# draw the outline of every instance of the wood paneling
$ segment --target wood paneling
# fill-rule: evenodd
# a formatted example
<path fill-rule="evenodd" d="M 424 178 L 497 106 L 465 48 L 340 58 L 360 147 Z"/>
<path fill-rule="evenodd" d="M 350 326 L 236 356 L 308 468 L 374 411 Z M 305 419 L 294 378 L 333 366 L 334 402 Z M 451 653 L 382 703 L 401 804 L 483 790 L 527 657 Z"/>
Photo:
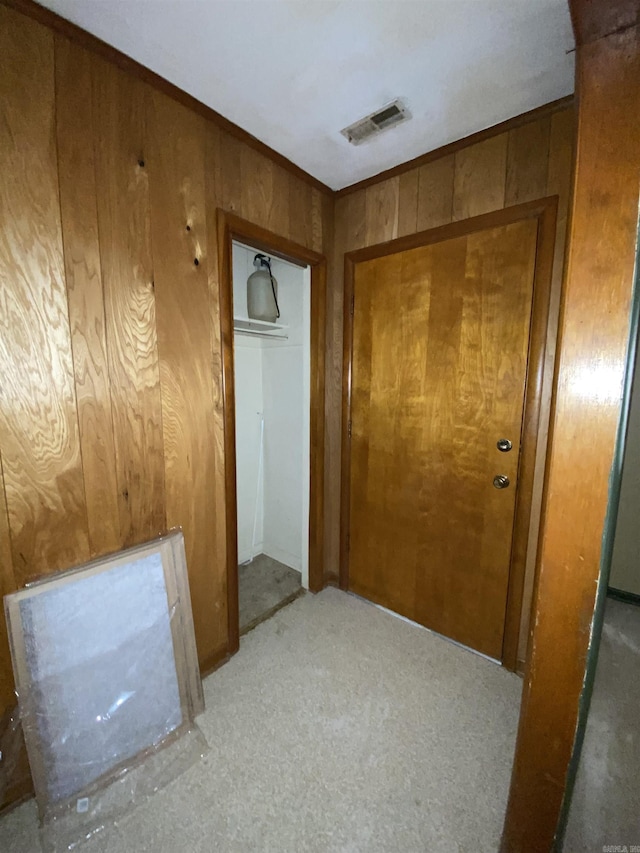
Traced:
<path fill-rule="evenodd" d="M 320 350 L 312 356 L 314 406 L 312 522 L 318 532 L 311 549 L 314 589 L 323 586 L 324 375 L 326 271 L 319 258 L 333 250 L 333 198 L 327 189 L 251 139 L 229 127 L 196 102 L 145 74 L 106 46 L 95 53 L 96 42 L 70 25 L 42 10 L 57 33 L 7 7 L 0 2 L 1 196 L 3 221 L 0 236 L 0 358 L 3 380 L 0 392 L 0 452 L 4 469 L 0 481 L 0 592 L 5 595 L 31 578 L 152 537 L 177 524 L 184 529 L 200 665 L 208 672 L 238 647 L 230 626 L 236 601 L 228 576 L 227 479 L 223 348 L 231 345 L 231 329 L 221 309 L 218 261 L 217 210 L 227 209 L 301 247 L 317 266 L 312 305 L 313 336 Z M 6 636 L 0 631 L 0 717 L 13 700 L 13 684 Z M 25 10 L 40 17 L 40 7 L 26 3 Z"/>
<path fill-rule="evenodd" d="M 273 164 L 268 160 L 244 144 L 240 153 L 241 191 L 241 209 L 249 220 L 258 224 L 265 228 L 270 228 L 276 203 L 273 193 Z M 282 201 L 288 204 L 288 198 Z"/>
<path fill-rule="evenodd" d="M 569 95 L 548 103 L 462 138 L 458 139 L 384 171 L 378 174 L 350 185 L 336 192 L 335 195 L 336 201 L 352 193 L 357 193 L 372 185 L 417 169 L 436 160 L 440 160 L 487 139 L 494 137 L 558 112 L 573 108 L 574 102 L 573 95 Z M 622 3 L 635 3 L 637 0 L 618 0 Z"/>
<path fill-rule="evenodd" d="M 209 555 L 215 553 L 215 446 L 214 397 L 211 365 L 213 348 L 209 310 L 209 288 L 205 186 L 206 129 L 204 119 L 159 92 L 150 89 L 147 100 L 147 164 L 150 192 L 151 235 L 153 247 L 156 319 L 161 391 L 166 523 L 169 528 L 181 526 L 184 534 L 193 613 L 201 660 L 212 661 L 226 645 L 227 623 L 226 600 L 221 577 L 211 578 Z"/>
<path fill-rule="evenodd" d="M 98 214 L 116 456 L 120 525 L 123 547 L 141 543 L 165 530 L 163 436 L 155 309 L 153 264 L 150 230 L 149 178 L 145 140 L 145 109 L 150 90 L 144 85 L 108 63 L 94 58 L 93 90 Z"/>
<path fill-rule="evenodd" d="M 345 252 L 365 246 L 365 192 L 358 192 L 337 200 L 335 208 L 335 219 L 334 240 L 331 256 L 331 285 L 328 290 L 327 300 L 326 381 L 325 421 L 326 425 L 325 438 L 325 572 L 330 578 L 337 579 L 339 574 L 341 453 L 343 416 L 342 411 L 344 263 Z"/>
<path fill-rule="evenodd" d="M 367 180 L 363 185 L 338 194 L 335 211 L 334 278 L 329 294 L 327 411 L 326 468 L 327 473 L 326 564 L 328 573 L 337 573 L 339 564 L 339 538 L 335 533 L 340 515 L 339 473 L 341 466 L 341 447 L 336 435 L 342 424 L 341 392 L 342 328 L 343 269 L 345 253 L 386 240 L 395 233 L 400 234 L 416 216 L 415 231 L 422 231 L 448 224 L 457 218 L 504 208 L 506 200 L 540 198 L 558 193 L 558 212 L 552 287 L 539 419 L 539 435 L 532 507 L 532 525 L 526 562 L 525 590 L 520 649 L 526 648 L 526 635 L 536 552 L 536 535 L 542 487 L 553 363 L 564 252 L 564 233 L 573 155 L 574 108 L 563 102 L 506 126 L 500 126 L 498 136 L 486 132 L 472 138 L 469 146 L 459 143 L 444 149 L 441 157 L 431 156 L 420 158 L 414 169 L 403 167 L 382 180 L 380 191 L 374 195 L 375 181 Z M 390 211 L 397 209 L 397 222 L 389 222 Z M 418 185 L 417 210 L 415 214 L 415 181 Z M 397 205 L 392 190 L 398 180 Z M 380 211 L 381 222 L 375 222 L 375 209 Z M 381 198 L 387 201 L 373 204 L 371 200 Z M 454 188 L 457 215 L 454 216 Z"/>
<path fill-rule="evenodd" d="M 221 619 L 226 619 L 228 652 L 233 653 L 238 649 L 239 638 L 229 632 L 230 610 L 237 605 L 237 590 L 233 588 L 233 596 L 229 595 L 229 580 L 227 576 L 227 521 L 226 488 L 227 476 L 225 452 L 225 415 L 224 402 L 225 364 L 223 355 L 225 346 L 232 345 L 232 331 L 227 324 L 223 325 L 221 306 L 218 236 L 217 204 L 232 207 L 229 203 L 239 198 L 239 172 L 230 171 L 228 183 L 225 178 L 224 165 L 230 163 L 231 144 L 229 138 L 212 125 L 206 127 L 205 156 L 205 198 L 207 235 L 209 292 L 209 316 L 212 350 L 211 354 L 213 409 L 212 413 L 213 457 L 213 517 L 209 522 L 214 531 L 214 551 L 209 555 L 208 575 L 212 584 L 221 590 L 222 598 L 218 605 Z"/>
<path fill-rule="evenodd" d="M 4 490 L 3 478 L 0 482 L 0 601 L 6 595 L 16 590 L 16 584 L 13 572 L 9 521 Z M 0 616 L 0 706 L 3 710 L 12 706 L 15 700 L 14 687 L 6 621 L 3 612 Z M 0 478 L 3 474 L 2 461 L 0 457 Z"/>
<path fill-rule="evenodd" d="M 418 205 L 416 231 L 428 230 L 451 222 L 453 215 L 453 199 L 455 156 L 451 155 L 422 166 L 418 170 Z"/>
<path fill-rule="evenodd" d="M 551 116 L 550 136 L 546 195 L 558 197 L 555 246 L 552 267 L 552 280 L 546 348 L 546 357 L 542 387 L 548 389 L 552 387 L 556 348 L 556 331 L 558 324 L 559 308 L 563 271 L 568 213 L 574 154 L 575 122 L 575 110 L 564 110 Z M 526 658 L 538 539 L 550 412 L 550 397 L 545 393 L 541 402 L 534 493 L 532 497 L 532 513 L 530 521 L 530 535 L 526 563 L 528 568 L 524 581 L 521 624 L 517 655 L 518 671 L 523 672 Z"/>
<path fill-rule="evenodd" d="M 0 549 L 2 593 L 22 585 L 29 577 L 79 563 L 91 556 L 147 539 L 173 525 L 183 526 L 186 542 L 201 669 L 209 671 L 237 647 L 229 633 L 223 341 L 230 345 L 230 328 L 221 323 L 218 271 L 217 209 L 231 210 L 312 251 L 329 253 L 333 236 L 333 197 L 323 187 L 245 136 L 242 141 L 197 102 L 168 96 L 175 90 L 141 81 L 136 65 L 100 49 L 89 35 L 81 46 L 82 32 L 43 10 L 58 34 L 0 3 L 0 79 L 3 115 L 1 152 L 3 229 L 0 238 L 0 362 L 2 369 L 0 448 L 4 465 L 0 511 Z M 315 489 L 322 492 L 323 401 L 315 401 Z M 11 699 L 12 682 L 6 640 L 0 637 L 0 712 Z M 325 327 L 319 328 L 326 288 L 323 278 L 312 308 L 319 347 L 324 347 Z M 322 586 L 322 544 L 314 543 L 315 588 Z M 321 531 L 324 506 L 321 499 L 312 502 L 315 524 Z M 314 363 L 314 381 L 323 388 L 324 360 Z M 37 17 L 40 7 L 24 4 Z"/>
<path fill-rule="evenodd" d="M 398 215 L 397 236 L 403 236 L 414 233 L 417 229 L 419 188 L 418 174 L 416 170 L 403 173 L 399 176 L 399 199 L 402 199 L 402 204 L 398 208 Z"/>
<path fill-rule="evenodd" d="M 69 317 L 71 328 L 76 391 L 91 554 L 95 556 L 118 550 L 121 544 L 113 430 L 96 201 L 92 98 L 91 55 L 82 48 L 56 35 L 56 120 L 60 198 Z"/>
<path fill-rule="evenodd" d="M 508 142 L 505 197 L 505 205 L 508 206 L 541 198 L 546 194 L 549 154 L 549 142 L 551 117 L 547 116 L 535 122 L 525 125 L 508 132 Z"/>
<path fill-rule="evenodd" d="M 294 182 L 313 186 L 329 199 L 333 196 L 330 188 L 306 172 L 283 155 L 268 146 L 246 131 L 189 94 L 110 45 L 50 10 L 32 0 L 1 0 L 3 4 L 44 25 L 51 30 L 90 50 L 92 54 L 102 57 L 115 66 L 121 69 L 131 77 L 145 82 L 203 117 L 208 123 L 224 132 L 232 141 L 233 146 L 242 141 L 289 173 Z"/>
<path fill-rule="evenodd" d="M 463 149 L 455 154 L 455 164 L 453 206 L 453 221 L 461 220 L 501 208 L 505 202 L 506 169 L 508 134 L 505 133 Z"/>
<path fill-rule="evenodd" d="M 419 174 L 419 169 L 496 135 L 490 130 L 423 159 L 369 185 L 373 192 L 355 191 L 337 201 L 338 228 L 333 228 L 333 199 L 325 188 L 148 71 L 39 6 L 20 0 L 1 0 L 0 67 L 4 138 L 1 147 L 3 223 L 0 239 L 1 404 L 0 439 L 16 586 L 35 574 L 81 562 L 92 552 L 146 538 L 164 529 L 195 465 L 191 455 L 201 438 L 186 425 L 210 412 L 213 455 L 212 513 L 205 530 L 199 514 L 192 528 L 212 546 L 208 553 L 196 548 L 189 568 L 194 584 L 209 583 L 212 625 L 198 623 L 202 667 L 214 666 L 207 653 L 224 633 L 227 611 L 223 338 L 230 330 L 221 329 L 215 211 L 222 207 L 329 257 L 331 274 L 327 290 L 325 442 L 325 577 L 337 576 L 340 465 L 343 253 L 433 224 L 429 217 L 452 216 L 454 168 L 469 161 L 464 155 Z M 173 97 L 205 123 L 188 122 L 165 129 L 158 140 L 152 93 Z M 551 113 L 549 181 L 564 168 L 554 149 L 565 101 L 500 127 L 501 134 Z M 478 176 L 457 177 L 458 204 L 469 209 L 496 204 L 498 180 L 487 185 L 488 198 L 478 199 Z M 168 341 L 168 310 L 176 306 L 176 324 L 183 330 L 196 313 L 189 300 L 194 280 L 194 300 L 209 321 L 195 320 L 194 334 Z M 210 390 L 195 401 L 176 388 L 177 376 L 189 387 L 204 387 L 206 362 L 210 365 Z M 179 232 L 184 200 L 199 214 L 195 233 Z M 188 264 L 197 235 L 202 269 Z M 154 167 L 167 182 L 166 187 L 153 186 Z M 6 3 L 22 6 L 31 18 L 7 9 Z M 192 181 L 182 195 L 175 183 L 183 178 Z M 205 139 L 205 165 L 202 179 L 202 131 Z M 158 198 L 168 205 L 165 212 L 155 210 Z M 206 270 L 206 306 L 200 274 Z M 163 411 L 169 404 L 168 425 L 163 425 Z M 198 493 L 205 478 L 196 472 Z M 506 143 L 502 192 L 506 186 Z"/>
<path fill-rule="evenodd" d="M 609 553 L 603 544 L 607 510 L 619 487 L 619 459 L 616 447 L 626 373 L 636 249 L 640 162 L 640 27 L 604 38 L 578 49 L 579 128 L 568 260 L 562 304 L 561 345 L 555 385 L 551 444 L 547 471 L 535 609 L 511 787 L 502 847 L 504 853 L 559 849 L 555 840 L 579 715 L 586 711 L 584 688 L 587 659 L 593 643 L 594 606 L 599 583 L 603 605 Z M 606 4 L 592 3 L 593 8 L 606 16 Z"/>
<path fill-rule="evenodd" d="M 314 241 L 314 230 L 317 226 L 317 217 L 312 209 L 314 205 L 314 199 L 311 187 L 303 187 L 299 188 L 292 185 L 289 188 L 289 218 L 291 239 L 303 245 L 312 245 Z"/>
<path fill-rule="evenodd" d="M 399 190 L 399 178 L 395 177 L 365 189 L 365 238 L 368 245 L 387 241 L 396 238 L 398 234 Z"/>
<path fill-rule="evenodd" d="M 234 212 L 242 210 L 242 182 L 239 151 L 237 145 L 229 135 L 210 124 L 207 128 L 207 141 L 208 161 L 211 171 L 207 171 L 207 184 L 211 189 L 211 199 L 217 201 L 223 209 Z"/>
<path fill-rule="evenodd" d="M 333 218 L 334 203 L 332 198 L 330 199 L 324 194 L 313 188 L 311 202 L 311 240 L 307 239 L 300 241 L 301 245 L 309 245 L 315 252 L 322 253 L 325 240 L 329 240 L 328 231 Z M 294 226 L 291 221 L 289 231 Z"/>
<path fill-rule="evenodd" d="M 10 524 L 14 576 L 19 586 L 36 575 L 83 561 L 89 554 L 89 547 L 65 283 L 58 189 L 54 117 L 54 60 L 52 32 L 0 5 L 0 100 L 3 112 L 0 147 L 0 207 L 3 217 L 0 240 L 0 363 L 3 369 L 0 396 L 0 445 L 4 469 L 4 484 Z"/>

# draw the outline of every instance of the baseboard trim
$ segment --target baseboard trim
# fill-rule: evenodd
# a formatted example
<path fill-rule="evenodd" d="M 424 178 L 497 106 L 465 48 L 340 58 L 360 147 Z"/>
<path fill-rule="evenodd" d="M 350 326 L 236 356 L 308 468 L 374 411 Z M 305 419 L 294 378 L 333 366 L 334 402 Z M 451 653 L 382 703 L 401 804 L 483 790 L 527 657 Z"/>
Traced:
<path fill-rule="evenodd" d="M 619 601 L 637 606 L 640 606 L 640 594 L 630 592 L 611 587 L 609 587 L 607 593 L 608 597 Z"/>
<path fill-rule="evenodd" d="M 203 679 L 219 668 L 229 660 L 232 656 L 230 652 L 227 644 L 225 644 L 210 655 L 201 663 L 200 668 L 201 676 Z"/>

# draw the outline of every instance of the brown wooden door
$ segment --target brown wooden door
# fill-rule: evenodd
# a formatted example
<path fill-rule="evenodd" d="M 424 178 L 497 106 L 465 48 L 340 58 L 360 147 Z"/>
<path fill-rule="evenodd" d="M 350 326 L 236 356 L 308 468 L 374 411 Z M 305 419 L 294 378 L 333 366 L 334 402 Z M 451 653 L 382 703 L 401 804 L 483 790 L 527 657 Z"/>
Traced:
<path fill-rule="evenodd" d="M 350 480 L 349 589 L 489 656 L 501 659 L 510 565 L 529 342 L 538 221 L 528 219 L 356 264 L 354 272 Z M 492 480 L 501 473 L 509 478 L 509 487 L 497 490 Z M 495 445 L 500 438 L 512 441 L 512 451 L 500 452 Z"/>

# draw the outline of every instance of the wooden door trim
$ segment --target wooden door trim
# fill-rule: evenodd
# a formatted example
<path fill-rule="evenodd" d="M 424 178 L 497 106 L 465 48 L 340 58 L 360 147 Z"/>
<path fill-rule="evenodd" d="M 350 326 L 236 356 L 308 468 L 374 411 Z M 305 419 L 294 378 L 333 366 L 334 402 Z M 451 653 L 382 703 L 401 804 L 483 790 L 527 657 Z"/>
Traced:
<path fill-rule="evenodd" d="M 310 387 L 309 578 L 310 591 L 317 592 L 325 585 L 323 562 L 324 516 L 324 412 L 325 370 L 326 258 L 320 254 L 222 209 L 217 209 L 221 339 L 222 345 L 222 390 L 224 431 L 227 593 L 229 653 L 233 654 L 239 647 L 236 464 L 233 330 L 232 240 L 237 240 L 275 257 L 303 266 L 311 266 Z"/>
<path fill-rule="evenodd" d="M 533 501 L 533 491 L 539 424 L 543 398 L 543 384 L 555 239 L 558 196 L 551 196 L 402 237 L 345 254 L 344 265 L 344 320 L 343 353 L 341 501 L 339 586 L 347 591 L 349 582 L 350 486 L 351 463 L 349 425 L 351 414 L 353 339 L 353 301 L 355 268 L 356 264 L 473 233 L 531 218 L 538 219 L 538 238 L 536 252 L 531 323 L 516 504 L 502 658 L 503 665 L 510 670 L 516 670 L 527 549 Z"/>

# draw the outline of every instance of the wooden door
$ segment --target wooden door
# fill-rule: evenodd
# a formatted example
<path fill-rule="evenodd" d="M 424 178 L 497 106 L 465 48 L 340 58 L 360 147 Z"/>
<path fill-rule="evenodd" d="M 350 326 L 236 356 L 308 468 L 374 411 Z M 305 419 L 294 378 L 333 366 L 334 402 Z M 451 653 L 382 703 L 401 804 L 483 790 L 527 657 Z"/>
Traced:
<path fill-rule="evenodd" d="M 354 276 L 351 393 L 348 566 L 349 589 L 489 656 L 501 659 L 509 578 L 529 346 L 538 220 L 525 219 L 355 264 Z M 500 474 L 510 479 L 507 488 L 496 488 L 493 481 Z M 510 441 L 513 449 L 502 453 L 496 446 L 501 438 Z"/>

